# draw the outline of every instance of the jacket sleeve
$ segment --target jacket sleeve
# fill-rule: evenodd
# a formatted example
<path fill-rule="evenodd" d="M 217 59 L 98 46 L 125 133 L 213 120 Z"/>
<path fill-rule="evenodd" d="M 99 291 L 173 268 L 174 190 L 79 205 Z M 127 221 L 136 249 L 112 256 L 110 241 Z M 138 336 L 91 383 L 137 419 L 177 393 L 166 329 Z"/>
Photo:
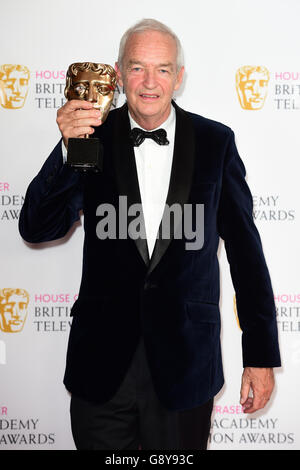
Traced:
<path fill-rule="evenodd" d="M 40 171 L 30 184 L 27 190 L 19 221 L 19 230 L 22 237 L 26 242 L 36 243 L 54 240 L 63 237 L 69 230 L 75 221 L 80 220 L 79 212 L 82 208 L 82 187 L 80 174 L 63 164 L 61 140 L 54 149 L 44 164 Z"/>
<path fill-rule="evenodd" d="M 243 366 L 264 367 L 275 367 L 281 365 L 279 347 L 274 296 L 268 269 L 263 252 L 261 240 L 253 219 L 253 202 L 251 193 L 245 179 L 246 171 L 235 144 L 233 131 L 230 133 L 224 165 L 222 186 L 218 214 L 218 225 L 219 233 L 224 242 L 227 258 L 229 263 L 232 280 L 236 295 L 237 311 L 242 332 Z"/>

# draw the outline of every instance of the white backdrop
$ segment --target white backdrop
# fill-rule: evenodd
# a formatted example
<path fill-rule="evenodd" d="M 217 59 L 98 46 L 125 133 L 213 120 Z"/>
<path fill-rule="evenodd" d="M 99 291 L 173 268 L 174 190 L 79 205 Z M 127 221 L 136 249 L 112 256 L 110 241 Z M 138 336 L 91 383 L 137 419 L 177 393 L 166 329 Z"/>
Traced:
<path fill-rule="evenodd" d="M 300 299 L 298 279 L 299 253 L 299 209 L 298 184 L 300 141 L 299 133 L 300 101 L 299 25 L 300 5 L 298 0 L 190 0 L 183 3 L 172 0 L 128 0 L 109 3 L 98 0 L 11 0 L 1 5 L 1 64 L 25 65 L 29 70 L 28 95 L 19 101 L 20 109 L 7 109 L 4 98 L 0 107 L 1 130 L 0 197 L 1 262 L 0 289 L 23 289 L 29 294 L 29 303 L 23 307 L 28 314 L 16 333 L 0 329 L 0 449 L 74 449 L 69 420 L 69 395 L 62 383 L 67 342 L 71 320 L 68 314 L 78 291 L 81 273 L 83 232 L 80 224 L 63 240 L 38 246 L 27 245 L 19 236 L 17 222 L 26 188 L 60 137 L 55 120 L 57 109 L 62 104 L 66 69 L 71 62 L 92 61 L 114 64 L 117 56 L 119 40 L 123 32 L 139 19 L 153 17 L 169 25 L 181 39 L 185 53 L 186 75 L 183 90 L 177 98 L 178 104 L 188 110 L 225 123 L 234 130 L 239 151 L 247 170 L 247 179 L 254 197 L 254 214 L 272 279 L 278 315 L 278 323 L 283 367 L 276 370 L 276 390 L 265 411 L 244 415 L 238 401 L 242 371 L 241 348 L 241 334 L 235 318 L 233 290 L 224 248 L 220 246 L 222 331 L 223 355 L 226 385 L 216 398 L 209 446 L 209 450 L 230 449 L 300 449 L 298 393 L 300 385 Z M 245 65 L 264 66 L 270 71 L 266 100 L 260 110 L 243 109 L 239 102 L 235 82 L 237 68 Z M 23 83 L 23 92 L 27 85 L 26 79 Z"/>

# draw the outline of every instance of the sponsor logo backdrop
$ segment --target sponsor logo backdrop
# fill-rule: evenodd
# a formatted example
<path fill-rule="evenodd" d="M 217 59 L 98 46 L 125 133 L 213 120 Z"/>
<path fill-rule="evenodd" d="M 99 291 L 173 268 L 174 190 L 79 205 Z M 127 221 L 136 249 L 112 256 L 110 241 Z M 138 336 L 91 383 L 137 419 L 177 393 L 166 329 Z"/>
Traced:
<path fill-rule="evenodd" d="M 1 165 L 0 178 L 1 271 L 0 280 L 0 449 L 74 449 L 69 420 L 69 395 L 62 383 L 67 342 L 71 322 L 70 309 L 77 296 L 81 272 L 83 232 L 81 221 L 63 240 L 32 246 L 23 242 L 18 233 L 17 223 L 27 187 L 60 137 L 55 121 L 57 109 L 65 102 L 63 92 L 68 64 L 78 61 L 93 61 L 114 64 L 118 51 L 118 42 L 124 30 L 140 18 L 153 17 L 166 23 L 178 33 L 185 51 L 186 73 L 183 89 L 176 97 L 178 104 L 189 110 L 225 123 L 234 130 L 238 147 L 247 169 L 247 178 L 253 194 L 255 221 L 260 231 L 272 279 L 276 303 L 283 367 L 276 370 L 276 391 L 266 409 L 253 415 L 245 415 L 239 403 L 240 380 L 242 371 L 241 352 L 241 333 L 236 317 L 234 294 L 223 244 L 220 244 L 222 335 L 226 385 L 216 398 L 208 449 L 300 449 L 300 433 L 297 391 L 300 386 L 300 298 L 298 277 L 299 265 L 299 199 L 298 195 L 300 98 L 299 25 L 300 6 L 298 0 L 233 0 L 189 1 L 184 6 L 171 0 L 146 2 L 140 0 L 116 1 L 105 9 L 98 0 L 43 0 L 12 0 L 2 6 L 0 22 L 2 32 L 0 74 Z M 124 101 L 123 90 L 119 90 L 114 105 L 119 107 Z"/>

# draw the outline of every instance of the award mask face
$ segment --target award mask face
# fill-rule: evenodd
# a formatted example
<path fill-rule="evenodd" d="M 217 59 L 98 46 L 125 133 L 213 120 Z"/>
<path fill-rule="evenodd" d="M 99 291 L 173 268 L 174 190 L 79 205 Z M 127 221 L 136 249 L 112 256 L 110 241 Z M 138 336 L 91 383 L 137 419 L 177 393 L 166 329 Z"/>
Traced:
<path fill-rule="evenodd" d="M 5 64 L 0 66 L 0 103 L 4 108 L 11 109 L 18 109 L 23 107 L 27 96 L 30 73 L 29 69 L 26 66 L 20 65 Z"/>
<path fill-rule="evenodd" d="M 67 73 L 67 78 L 65 91 L 65 95 L 68 100 L 77 99 L 89 101 L 94 103 L 94 107 L 102 112 L 102 122 L 104 122 L 108 114 L 113 98 L 116 85 L 116 72 L 110 65 L 85 62 L 87 63 L 75 63 L 70 66 Z"/>
<path fill-rule="evenodd" d="M 262 108 L 264 104 L 267 95 L 267 91 L 269 79 L 269 74 L 268 70 L 264 67 L 260 66 L 246 66 L 239 68 L 236 74 L 236 87 L 240 104 L 243 109 L 252 110 L 257 110 Z"/>
<path fill-rule="evenodd" d="M 0 330 L 4 332 L 9 333 L 20 332 L 23 328 L 26 319 L 29 300 L 29 294 L 23 289 L 15 289 L 7 288 L 0 290 Z"/>

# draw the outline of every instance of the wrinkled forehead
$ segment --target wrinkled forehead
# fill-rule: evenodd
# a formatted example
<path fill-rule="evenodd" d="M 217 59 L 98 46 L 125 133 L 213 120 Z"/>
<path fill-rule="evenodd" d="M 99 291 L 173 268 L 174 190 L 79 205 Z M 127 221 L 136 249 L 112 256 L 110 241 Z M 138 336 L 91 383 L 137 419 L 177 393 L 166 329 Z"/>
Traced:
<path fill-rule="evenodd" d="M 137 60 L 141 61 L 142 59 L 152 62 L 162 61 L 168 63 L 176 63 L 177 53 L 177 45 L 175 39 L 170 34 L 157 31 L 153 31 L 149 31 L 137 32 L 130 35 L 126 43 L 124 57 L 126 62 L 131 62 Z"/>

